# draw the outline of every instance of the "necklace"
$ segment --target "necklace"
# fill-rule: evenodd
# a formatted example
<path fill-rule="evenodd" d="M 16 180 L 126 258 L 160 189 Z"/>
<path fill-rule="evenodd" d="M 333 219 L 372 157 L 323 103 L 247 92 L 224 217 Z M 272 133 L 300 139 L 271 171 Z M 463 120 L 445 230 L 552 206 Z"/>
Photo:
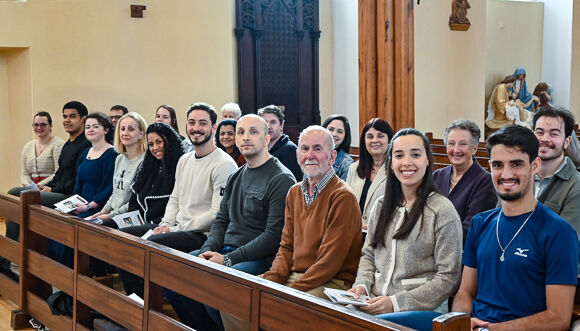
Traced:
<path fill-rule="evenodd" d="M 500 261 L 503 262 L 505 259 L 505 252 L 514 239 L 515 239 L 526 224 L 535 211 L 535 208 L 525 220 L 518 230 L 514 235 L 510 241 L 508 243 L 504 249 L 502 246 L 499 237 L 499 222 L 501 218 L 501 210 L 496 223 L 496 235 L 497 241 L 499 246 L 502 251 L 502 253 L 500 257 Z"/>

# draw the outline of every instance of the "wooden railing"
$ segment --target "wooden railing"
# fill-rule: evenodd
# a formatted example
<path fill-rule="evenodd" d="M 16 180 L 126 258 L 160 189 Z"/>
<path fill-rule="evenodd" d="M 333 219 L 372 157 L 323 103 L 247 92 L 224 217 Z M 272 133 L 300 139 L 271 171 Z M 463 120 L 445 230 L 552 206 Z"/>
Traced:
<path fill-rule="evenodd" d="M 90 309 L 95 310 L 121 325 L 132 330 L 191 330 L 186 326 L 163 313 L 162 289 L 167 288 L 250 322 L 252 330 L 317 330 L 321 329 L 344 330 L 411 330 L 404 327 L 352 310 L 286 287 L 213 263 L 83 220 L 65 215 L 39 205 L 40 197 L 38 192 L 23 192 L 20 199 L 0 194 L 0 215 L 20 224 L 21 239 L 19 244 L 0 235 L 0 255 L 20 265 L 20 283 L 15 282 L 0 274 L 0 293 L 13 302 L 26 312 L 53 330 L 88 330 L 93 327 L 89 324 Z M 144 278 L 145 287 L 144 306 L 132 301 L 123 293 L 99 283 L 90 275 L 89 260 L 91 256 L 102 260 Z M 52 285 L 73 297 L 73 316 L 53 315 L 45 301 L 52 292 Z M 74 265 L 72 269 L 59 263 L 48 257 L 46 237 L 74 249 Z M 464 314 L 451 313 L 433 321 L 434 330 L 469 330 L 469 318 Z"/>

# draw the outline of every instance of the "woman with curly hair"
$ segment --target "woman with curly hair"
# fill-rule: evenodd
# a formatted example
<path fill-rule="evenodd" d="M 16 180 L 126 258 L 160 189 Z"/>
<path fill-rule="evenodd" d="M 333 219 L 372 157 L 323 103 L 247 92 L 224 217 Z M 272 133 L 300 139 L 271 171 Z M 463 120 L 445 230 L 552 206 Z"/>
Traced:
<path fill-rule="evenodd" d="M 138 236 L 141 236 L 150 229 L 155 228 L 162 218 L 164 214 L 166 205 L 175 183 L 175 173 L 177 164 L 179 159 L 184 153 L 182 148 L 181 141 L 177 132 L 168 125 L 164 123 L 153 123 L 146 129 L 147 137 L 148 149 L 142 164 L 138 170 L 133 184 L 131 188 L 132 193 L 129 203 L 128 211 L 139 210 L 144 219 L 145 224 L 141 226 L 123 228 L 122 231 Z"/>

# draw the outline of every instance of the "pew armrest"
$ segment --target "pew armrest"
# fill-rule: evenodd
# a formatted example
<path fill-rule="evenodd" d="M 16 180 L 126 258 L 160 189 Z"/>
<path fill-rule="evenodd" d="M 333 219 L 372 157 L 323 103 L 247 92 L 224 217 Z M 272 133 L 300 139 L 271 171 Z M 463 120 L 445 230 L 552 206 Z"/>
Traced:
<path fill-rule="evenodd" d="M 432 331 L 459 331 L 470 330 L 471 324 L 469 315 L 465 313 L 459 312 L 449 312 L 451 313 L 444 314 L 434 319 L 433 320 Z"/>

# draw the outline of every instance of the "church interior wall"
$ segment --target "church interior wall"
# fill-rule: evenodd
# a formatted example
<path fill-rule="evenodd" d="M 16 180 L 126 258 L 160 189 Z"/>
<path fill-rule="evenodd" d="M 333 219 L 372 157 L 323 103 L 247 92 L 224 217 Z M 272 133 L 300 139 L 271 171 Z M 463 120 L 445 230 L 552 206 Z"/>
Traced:
<path fill-rule="evenodd" d="M 442 137 L 444 128 L 453 120 L 459 118 L 469 118 L 482 127 L 484 122 L 483 112 L 484 106 L 485 76 L 485 24 L 486 20 L 485 1 L 471 1 L 468 15 L 471 25 L 467 31 L 451 31 L 448 24 L 448 18 L 451 12 L 451 1 L 421 1 L 420 5 L 415 5 L 414 29 L 415 51 L 415 126 L 420 130 L 433 132 L 435 137 Z"/>
<path fill-rule="evenodd" d="M 485 90 L 485 110 L 494 87 L 506 76 L 514 73 L 516 67 L 522 67 L 526 69 L 526 79 L 529 92 L 533 94 L 533 89 L 541 80 L 542 75 L 543 23 L 544 3 L 537 2 L 492 0 L 487 0 L 486 27 L 486 37 Z M 481 116 L 486 114 L 482 111 Z"/>

